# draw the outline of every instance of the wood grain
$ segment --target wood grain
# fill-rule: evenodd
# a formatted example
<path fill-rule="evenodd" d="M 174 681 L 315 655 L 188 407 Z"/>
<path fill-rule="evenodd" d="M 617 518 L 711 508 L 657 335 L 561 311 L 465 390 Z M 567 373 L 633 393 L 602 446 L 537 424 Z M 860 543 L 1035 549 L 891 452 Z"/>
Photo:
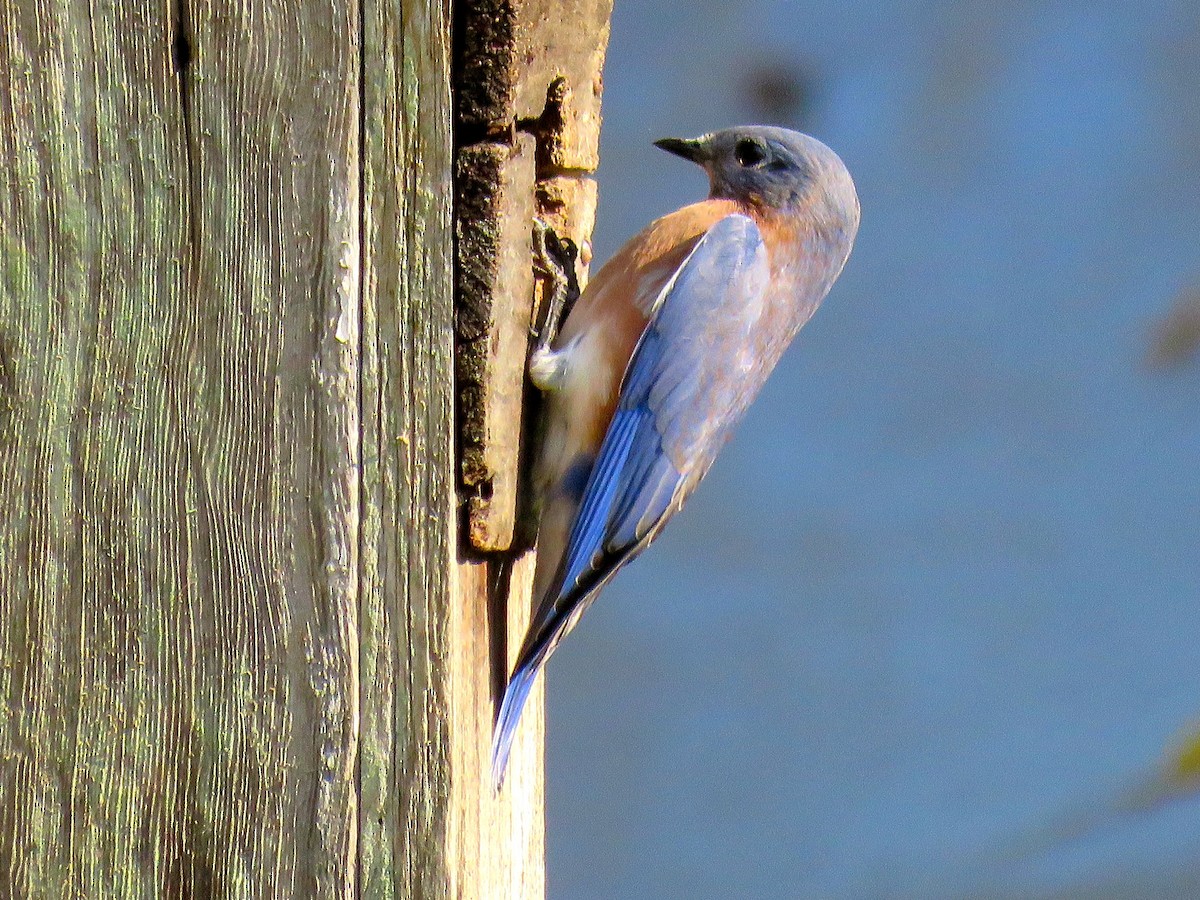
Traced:
<path fill-rule="evenodd" d="M 364 116 L 363 455 L 362 652 L 361 869 L 363 897 L 450 898 L 459 860 L 450 855 L 452 675 L 447 664 L 455 639 L 451 626 L 454 591 L 453 307 L 451 231 L 451 166 L 449 12 L 442 4 L 396 6 L 369 2 L 364 5 Z"/>
<path fill-rule="evenodd" d="M 131 0 L 56 4 L 0 0 L 0 868 L 0 897 L 238 897 L 535 898 L 544 895 L 540 694 L 533 700 L 502 796 L 492 793 L 485 762 L 506 633 L 519 633 L 528 614 L 532 558 L 465 560 L 456 476 L 450 3 L 445 0 Z"/>
<path fill-rule="evenodd" d="M 43 4 L 0 2 L 0 156 L 7 165 L 0 193 L 0 327 L 5 359 L 4 441 L 0 448 L 0 891 L 10 896 L 349 896 L 355 867 L 358 613 L 358 12 L 351 3 Z"/>

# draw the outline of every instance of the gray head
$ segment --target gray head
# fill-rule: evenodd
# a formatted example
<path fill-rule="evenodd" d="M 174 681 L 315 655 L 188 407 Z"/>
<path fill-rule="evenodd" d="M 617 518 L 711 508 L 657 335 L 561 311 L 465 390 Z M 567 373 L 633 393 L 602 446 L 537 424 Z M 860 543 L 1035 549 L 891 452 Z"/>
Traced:
<path fill-rule="evenodd" d="M 859 205 L 852 179 L 839 157 L 821 142 L 807 135 L 783 128 L 764 126 L 742 126 L 719 131 L 691 140 L 669 138 L 656 141 L 656 146 L 701 165 L 709 173 L 712 197 L 731 199 L 758 209 L 796 215 L 805 212 L 853 234 L 859 221 Z"/>

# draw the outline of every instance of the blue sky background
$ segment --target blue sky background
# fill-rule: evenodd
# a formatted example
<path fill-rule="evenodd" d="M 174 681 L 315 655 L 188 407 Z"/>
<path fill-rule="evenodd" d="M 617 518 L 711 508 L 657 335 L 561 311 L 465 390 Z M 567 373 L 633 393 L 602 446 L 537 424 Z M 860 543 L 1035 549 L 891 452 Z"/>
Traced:
<path fill-rule="evenodd" d="M 1200 798 L 1133 815 L 1109 811 L 1200 715 L 1200 361 L 1162 370 L 1145 363 L 1155 329 L 1182 295 L 1200 287 L 1200 10 L 1193 0 L 1071 3 L 617 0 L 606 74 L 597 264 L 649 220 L 705 193 L 703 173 L 651 147 L 651 140 L 768 118 L 812 132 L 840 152 L 858 183 L 863 225 L 845 275 L 795 344 L 704 486 L 653 548 L 614 582 L 549 665 L 548 806 L 549 889 L 551 898 L 1200 897 Z M 1004 851 L 1065 819 L 1093 824 L 1083 835 L 1018 855 Z M 767 114 L 752 84 L 797 78 L 803 99 Z"/>

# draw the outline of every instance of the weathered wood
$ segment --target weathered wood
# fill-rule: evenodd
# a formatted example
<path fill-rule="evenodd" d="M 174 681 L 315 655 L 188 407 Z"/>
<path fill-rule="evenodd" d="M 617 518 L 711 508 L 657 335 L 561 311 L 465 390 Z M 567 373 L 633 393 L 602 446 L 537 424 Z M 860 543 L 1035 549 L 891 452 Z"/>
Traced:
<path fill-rule="evenodd" d="M 461 437 L 461 477 L 467 497 L 468 540 L 473 547 L 484 552 L 507 551 L 512 545 L 517 517 L 522 412 L 533 300 L 533 265 L 530 235 L 535 215 L 535 138 L 520 133 L 512 145 L 487 141 L 461 148 L 457 156 L 456 215 L 458 279 L 456 375 Z"/>
<path fill-rule="evenodd" d="M 551 138 L 543 143 L 558 167 L 592 172 L 597 166 L 603 62 L 608 39 L 612 0 L 472 0 L 460 6 L 459 23 L 462 51 L 460 56 L 457 105 L 458 121 L 473 142 L 485 135 L 503 135 L 515 127 L 530 128 L 549 111 L 556 122 L 546 122 Z"/>
<path fill-rule="evenodd" d="M 461 528 L 456 454 L 450 5 L 444 0 L 293 0 L 287 4 L 208 0 L 52 6 L 0 0 L 0 726 L 0 897 L 256 897 L 535 898 L 544 894 L 540 691 L 533 697 L 502 796 L 491 791 L 487 758 L 497 681 L 528 614 L 532 556 L 468 560 Z M 509 359 L 520 360 L 516 332 L 529 314 L 528 217 L 535 201 L 580 241 L 589 229 L 595 189 L 538 187 L 523 173 L 521 202 L 499 195 L 497 254 L 517 261 L 487 276 L 494 293 L 488 321 L 511 316 Z M 514 362 L 489 394 L 520 397 L 524 371 Z M 543 161 L 548 131 L 517 142 Z M 580 182 L 576 170 L 541 176 Z"/>
<path fill-rule="evenodd" d="M 599 129 L 600 71 L 607 40 L 611 1 L 595 0 L 564 4 L 535 0 L 477 0 L 458 7 L 459 52 L 456 61 L 458 135 L 465 140 L 457 156 L 457 361 L 462 483 L 465 494 L 465 544 L 472 553 L 519 552 L 524 544 L 513 537 L 521 505 L 519 471 L 530 462 L 523 446 L 525 369 L 531 319 L 531 221 L 534 212 L 584 249 L 583 267 L 590 258 L 589 238 L 595 210 L 595 184 L 585 175 L 596 167 Z M 528 553 L 516 559 L 494 555 L 460 566 L 454 662 L 458 739 L 452 742 L 461 777 L 456 778 L 455 846 L 463 861 L 477 860 L 477 866 L 463 865 L 456 887 L 461 897 L 523 898 L 544 896 L 543 747 L 543 694 L 539 685 L 530 698 L 510 761 L 506 788 L 499 798 L 491 794 L 486 776 L 494 706 L 528 621 L 534 559 Z"/>
<path fill-rule="evenodd" d="M 476 0 L 461 4 L 456 19 L 461 38 L 457 64 L 457 118 L 462 145 L 459 149 L 458 285 L 460 290 L 458 372 L 464 389 L 458 398 L 463 452 L 461 479 L 467 494 L 467 534 L 471 547 L 486 554 L 510 549 L 521 507 L 519 471 L 530 463 L 520 451 L 522 434 L 521 395 L 514 377 L 525 362 L 529 320 L 536 318 L 527 308 L 530 248 L 520 233 L 534 211 L 563 237 L 571 237 L 582 250 L 579 275 L 582 283 L 590 256 L 589 239 L 595 211 L 595 183 L 589 176 L 598 163 L 602 63 L 607 44 L 612 0 Z"/>
<path fill-rule="evenodd" d="M 454 651 L 455 557 L 453 422 L 453 302 L 451 228 L 450 34 L 445 5 L 401 9 L 385 2 L 364 4 L 364 123 L 363 487 L 362 630 L 363 689 L 361 886 L 364 898 L 451 898 L 461 860 L 451 853 L 453 756 L 454 678 L 448 663 Z"/>
<path fill-rule="evenodd" d="M 351 896 L 355 876 L 358 610 L 358 13 L 352 4 L 298 1 L 287 5 L 123 2 L 86 7 L 0 1 L 0 272 L 0 331 L 5 352 L 5 423 L 0 463 L 0 894 L 19 897 Z"/>

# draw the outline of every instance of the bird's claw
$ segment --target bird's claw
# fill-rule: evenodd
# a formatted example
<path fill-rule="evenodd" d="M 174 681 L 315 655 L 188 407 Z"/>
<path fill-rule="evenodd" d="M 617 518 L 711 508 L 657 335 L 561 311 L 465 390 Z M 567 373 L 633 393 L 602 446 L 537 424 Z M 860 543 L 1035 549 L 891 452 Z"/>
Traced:
<path fill-rule="evenodd" d="M 535 218 L 532 233 L 533 265 L 535 272 L 548 280 L 549 297 L 541 327 L 531 329 L 531 333 L 537 340 L 537 350 L 548 349 L 557 335 L 560 328 L 580 294 L 575 264 L 578 257 L 578 248 L 572 239 L 560 237 L 544 220 Z"/>

